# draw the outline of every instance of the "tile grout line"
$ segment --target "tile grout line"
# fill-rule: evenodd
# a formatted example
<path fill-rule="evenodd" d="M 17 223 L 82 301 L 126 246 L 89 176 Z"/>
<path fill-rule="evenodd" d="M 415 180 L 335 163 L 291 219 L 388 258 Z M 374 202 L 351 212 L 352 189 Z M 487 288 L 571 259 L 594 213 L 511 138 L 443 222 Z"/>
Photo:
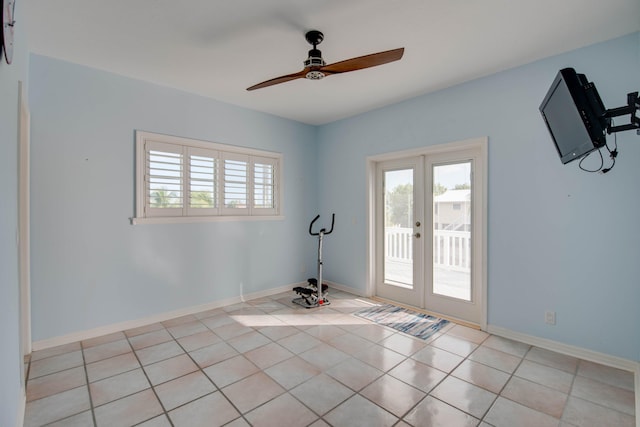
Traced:
<path fill-rule="evenodd" d="M 85 384 L 55 393 L 51 395 L 43 397 L 33 400 L 34 402 L 43 399 L 54 396 L 58 394 L 81 388 L 86 385 L 87 392 L 89 399 L 90 409 L 92 416 L 93 425 L 96 426 L 96 422 L 93 410 L 93 405 L 90 391 L 83 350 L 81 341 L 77 343 L 80 345 L 80 350 L 74 350 L 79 351 L 82 357 L 82 365 L 72 367 L 53 372 L 33 378 L 28 379 L 30 380 L 34 380 L 57 374 L 63 372 L 68 371 L 82 367 L 83 369 L 85 380 Z M 62 421 L 86 412 L 85 410 L 79 412 L 67 415 L 60 419 L 51 421 L 47 425 L 55 422 Z M 63 353 L 59 355 L 49 356 L 50 357 L 55 357 L 71 353 L 73 352 Z M 39 360 L 45 360 L 46 358 Z"/>
<path fill-rule="evenodd" d="M 407 385 L 407 386 L 419 389 L 410 384 L 409 384 L 402 380 L 395 377 L 388 372 L 392 370 L 396 367 L 410 359 L 413 354 L 417 353 L 417 351 L 411 355 L 407 355 L 388 348 L 381 345 L 380 342 L 375 342 L 368 340 L 366 340 L 374 343 L 374 345 L 379 345 L 404 357 L 403 359 L 396 364 L 385 371 L 380 371 L 384 373 L 372 381 L 365 386 L 360 389 L 360 391 L 355 391 L 353 394 L 343 401 L 339 403 L 334 407 L 331 410 L 327 411 L 327 414 L 341 405 L 348 400 L 352 398 L 357 395 L 370 402 L 376 406 L 389 413 L 397 419 L 396 423 L 394 425 L 398 424 L 402 422 L 408 423 L 403 418 L 408 414 L 428 396 L 430 392 L 426 393 L 424 397 L 421 399 L 406 412 L 402 416 L 397 416 L 385 408 L 361 394 L 361 391 L 385 375 L 389 375 L 393 378 Z M 385 338 L 379 341 L 383 341 L 395 335 L 405 336 L 415 340 L 415 337 L 411 335 L 395 329 L 383 324 L 378 323 L 370 319 L 362 318 L 368 322 L 371 324 L 380 326 L 385 329 L 393 333 Z M 331 377 L 339 383 L 343 385 L 348 388 L 351 388 L 346 384 L 342 383 L 339 379 Z M 446 375 L 442 380 L 432 387 L 430 391 L 439 385 L 447 377 Z M 353 312 L 348 314 L 360 318 L 360 317 L 355 315 L 355 312 Z M 367 363 L 362 362 L 376 369 L 378 368 Z M 438 331 L 433 335 L 438 334 L 438 337 L 442 335 Z M 352 355 L 348 355 L 352 358 L 358 360 Z M 435 337 L 431 342 L 435 341 Z M 340 351 L 342 350 L 333 347 Z M 332 344 L 326 343 L 330 346 Z M 325 419 L 321 417 L 324 420 Z"/>
<path fill-rule="evenodd" d="M 403 415 L 398 417 L 398 422 L 395 424 L 402 422 L 409 424 L 409 422 L 403 419 L 408 415 L 428 397 L 435 399 L 447 405 L 466 413 L 474 418 L 474 416 L 436 397 L 431 394 L 434 390 L 448 378 L 451 376 L 452 372 L 462 364 L 473 352 L 473 351 L 465 357 L 448 372 L 443 371 L 433 366 L 426 364 L 425 365 L 429 367 L 445 374 L 445 376 L 426 392 L 388 373 L 401 364 L 410 359 L 418 363 L 424 363 L 413 358 L 413 356 L 428 346 L 432 345 L 435 341 L 449 332 L 456 324 L 451 321 L 447 321 L 451 324 L 436 332 L 426 339 L 421 340 L 425 343 L 425 347 L 409 355 L 401 354 L 406 358 L 385 372 L 384 375 L 389 375 L 399 381 L 407 385 L 425 393 L 425 396 L 408 409 Z M 396 334 L 413 339 L 418 339 L 420 338 L 402 331 L 374 321 L 374 320 L 365 318 L 369 323 L 381 326 L 393 333 Z M 441 350 L 459 356 L 459 355 L 444 349 L 439 349 Z M 455 337 L 467 341 L 466 339 L 453 335 Z M 393 334 L 383 340 L 384 341 L 393 335 Z M 350 314 L 355 316 L 355 312 Z M 486 337 L 483 342 L 487 339 Z M 480 344 L 478 344 L 479 349 Z M 390 349 L 388 350 L 395 351 Z"/>
<path fill-rule="evenodd" d="M 389 375 L 399 381 L 410 387 L 420 390 L 412 385 L 407 383 L 404 381 L 395 377 L 388 372 L 410 359 L 412 359 L 412 355 L 421 350 L 419 350 L 410 355 L 406 355 L 387 348 L 387 349 L 396 353 L 404 357 L 403 359 L 396 364 L 385 371 L 381 371 L 382 375 L 376 378 L 358 391 L 354 391 L 346 384 L 335 378 L 330 375 L 329 376 L 340 384 L 353 391 L 353 394 L 326 412 L 326 415 L 357 394 L 359 396 L 398 419 L 394 425 L 403 422 L 408 423 L 403 419 L 408 414 L 427 397 L 430 396 L 430 392 L 434 389 L 448 377 L 448 373 L 444 378 L 431 388 L 429 392 L 425 393 L 425 396 L 421 399 L 407 411 L 403 415 L 399 416 L 396 415 L 372 400 L 361 394 L 361 391 L 381 378 L 385 375 Z M 380 341 L 383 341 L 396 334 L 414 339 L 416 338 L 411 335 L 379 323 L 373 321 L 369 319 L 365 319 L 371 324 L 374 324 L 382 327 L 392 333 L 392 334 Z M 349 354 L 349 358 L 352 359 L 359 360 L 354 355 Z M 340 351 L 342 351 L 328 342 L 326 344 Z M 381 345 L 380 343 L 367 340 L 375 345 Z M 362 362 L 374 368 L 379 370 L 378 368 L 367 363 Z M 432 340 L 428 340 L 431 342 L 435 341 L 437 337 Z M 348 315 L 355 316 L 353 312 Z M 438 334 L 439 337 L 446 332 L 442 332 L 442 334 Z M 322 416 L 319 417 L 326 422 Z M 437 368 L 431 367 L 434 369 L 438 370 Z M 309 409 L 315 412 L 310 407 Z M 347 330 L 346 333 L 350 333 Z M 321 373 L 325 375 L 325 372 Z M 435 333 L 441 332 L 439 331 Z M 387 347 L 381 346 L 385 348 Z"/>
<path fill-rule="evenodd" d="M 581 360 L 577 358 L 576 368 L 571 372 L 529 359 L 527 359 L 527 355 L 533 350 L 535 346 L 529 346 L 529 348 L 522 358 L 518 365 L 510 376 L 509 379 L 502 388 L 498 396 L 532 410 L 540 412 L 558 420 L 560 422 L 564 422 L 568 424 L 567 422 L 563 420 L 567 406 L 568 401 L 572 396 L 572 392 L 574 384 L 578 376 L 579 365 Z M 532 383 L 566 395 L 567 398 L 563 406 L 562 415 L 558 418 L 546 413 L 530 407 L 521 402 L 516 401 L 502 395 L 504 390 L 513 377 L 527 381 L 532 382 Z M 517 369 L 526 361 L 539 365 L 546 368 L 556 369 L 569 374 L 572 376 L 571 383 L 568 392 L 564 392 L 548 385 L 522 377 L 517 376 L 516 373 Z M 587 401 L 608 410 L 620 412 L 615 409 L 600 404 L 596 402 Z"/>
<path fill-rule="evenodd" d="M 211 395 L 217 391 L 223 396 L 226 400 L 240 415 L 240 417 L 234 419 L 229 421 L 229 423 L 235 421 L 240 418 L 248 422 L 245 418 L 243 413 L 236 406 L 226 395 L 222 390 L 222 388 L 217 385 L 204 371 L 204 369 L 200 365 L 182 345 L 167 328 L 167 331 L 171 336 L 176 343 L 185 353 L 192 361 L 197 367 L 200 372 L 211 382 L 216 389 L 216 391 L 207 394 L 199 397 L 192 401 L 186 402 L 182 405 L 180 407 L 188 404 L 205 396 Z M 226 343 L 226 340 L 218 336 L 213 329 L 210 328 L 205 324 L 200 319 L 196 318 L 198 322 L 204 326 L 215 335 L 222 339 L 222 342 Z M 218 362 L 219 364 L 225 360 Z M 169 418 L 168 413 L 166 418 Z M 227 360 L 229 359 L 224 359 Z M 209 365 L 212 366 L 214 365 Z M 184 374 L 187 375 L 189 374 Z M 172 425 L 173 427 L 173 422 Z"/>
<path fill-rule="evenodd" d="M 576 366 L 568 393 L 567 394 L 567 400 L 565 403 L 561 417 L 561 421 L 563 421 L 569 400 L 571 398 L 574 385 L 578 375 L 580 361 L 579 363 L 579 360 L 577 364 L 576 362 Z M 565 421 L 568 425 L 569 423 Z"/>
<path fill-rule="evenodd" d="M 347 385 L 342 383 L 338 379 L 334 378 L 329 375 L 329 377 L 336 381 L 340 384 L 344 386 L 352 392 L 347 398 L 342 401 L 338 403 L 333 407 L 326 411 L 326 412 L 323 416 L 308 406 L 294 395 L 290 392 L 295 388 L 302 384 L 302 383 L 295 386 L 290 390 L 284 389 L 285 391 L 277 396 L 261 404 L 247 412 L 248 413 L 258 409 L 259 408 L 266 405 L 276 399 L 286 394 L 290 396 L 294 399 L 302 404 L 305 408 L 318 417 L 318 419 L 314 420 L 309 426 L 320 420 L 330 425 L 323 417 L 342 404 L 356 395 L 359 395 L 370 402 L 370 400 L 363 396 L 361 396 L 359 392 L 352 389 Z M 328 342 L 329 340 L 326 341 L 319 337 L 315 337 L 315 336 L 307 332 L 307 331 L 315 326 L 324 326 L 322 325 L 314 325 L 308 328 L 301 329 L 294 325 L 289 324 L 285 322 L 286 325 L 296 328 L 298 331 L 310 336 L 311 337 L 320 341 L 320 343 L 313 347 L 309 349 L 305 350 L 300 353 L 293 353 L 294 355 L 290 358 L 296 357 L 300 357 L 300 354 L 309 351 L 323 343 L 339 351 L 342 351 L 335 347 Z M 274 341 L 270 338 L 254 328 L 253 329 L 258 333 L 270 340 L 273 343 L 280 345 L 277 341 Z M 312 377 L 304 381 L 306 382 L 321 375 L 328 375 L 322 370 L 319 374 Z M 375 405 L 379 407 L 385 411 L 390 413 L 389 411 L 374 402 L 371 402 Z M 330 324 L 325 325 L 328 326 L 334 326 L 343 330 L 345 333 L 349 333 L 338 326 Z M 347 359 L 351 358 L 355 360 L 355 357 L 349 354 Z M 372 383 L 380 377 L 371 382 Z M 287 338 L 284 337 L 280 339 Z M 244 356 L 241 352 L 240 354 Z M 392 414 L 394 417 L 396 415 Z M 400 421 L 400 418 L 397 419 Z M 268 313 L 265 314 L 269 315 Z M 282 386 L 281 384 L 278 385 Z"/>
<path fill-rule="evenodd" d="M 521 357 L 519 363 L 509 375 L 509 377 L 498 393 L 496 393 L 481 386 L 469 382 L 469 384 L 496 395 L 496 396 L 482 416 L 479 418 L 470 413 L 459 408 L 431 394 L 434 390 L 448 378 L 452 377 L 468 383 L 466 380 L 453 376 L 453 372 L 463 363 L 466 361 L 474 362 L 505 373 L 508 373 L 480 362 L 475 362 L 469 357 L 478 350 L 487 339 L 491 336 L 490 334 L 479 343 L 476 343 L 465 338 L 454 334 L 451 334 L 450 336 L 478 345 L 475 349 L 466 356 L 453 368 L 449 372 L 445 372 L 445 377 L 433 387 L 431 389 L 425 396 L 425 397 L 415 404 L 408 412 L 403 415 L 400 419 L 406 423 L 409 423 L 403 419 L 424 400 L 429 396 L 470 416 L 482 422 L 489 424 L 488 422 L 484 420 L 486 416 L 497 400 L 502 394 L 508 383 L 515 374 L 517 370 L 524 361 L 527 355 L 534 346 L 529 346 L 526 353 Z M 442 336 L 447 335 L 449 331 L 446 331 L 433 340 L 428 340 L 430 345 Z M 409 334 L 403 333 L 402 331 L 396 331 L 406 336 L 413 337 Z M 507 354 L 511 354 L 493 348 L 486 346 L 489 348 Z M 514 402 L 516 403 L 526 407 L 526 406 L 519 402 Z M 413 355 L 407 357 L 407 359 L 412 358 Z M 449 350 L 440 349 L 447 352 Z M 431 366 L 433 369 L 438 369 L 432 366 Z M 503 398 L 507 399 L 506 397 L 502 396 Z M 406 384 L 412 386 L 410 384 L 404 383 Z M 514 355 L 512 356 L 519 357 Z"/>
<path fill-rule="evenodd" d="M 501 395 L 509 383 L 515 375 L 515 373 L 525 360 L 526 356 L 531 350 L 533 347 L 529 345 L 527 351 L 523 354 L 514 370 L 509 374 L 509 378 L 505 382 L 498 393 L 496 393 L 496 397 L 480 419 L 481 423 L 484 422 L 490 424 L 485 419 L 500 397 L 507 398 Z M 526 406 L 519 402 L 514 402 L 516 403 L 526 407 Z M 494 349 L 494 350 L 501 351 L 501 350 Z M 508 354 L 510 353 L 502 352 Z"/>
<path fill-rule="evenodd" d="M 138 362 L 143 373 L 149 384 L 149 386 L 161 407 L 166 419 L 167 419 L 172 427 L 174 427 L 173 423 L 168 415 L 167 411 L 163 403 L 159 397 L 152 383 L 149 378 L 147 373 L 133 346 L 130 341 L 130 337 L 126 335 L 125 331 L 121 331 L 125 338 L 134 356 Z M 149 419 L 141 421 L 141 423 L 136 423 L 139 424 L 148 421 L 157 417 L 159 415 L 156 415 Z M 113 400 L 116 401 L 128 396 L 124 396 L 119 399 Z"/>
<path fill-rule="evenodd" d="M 93 401 L 91 393 L 90 384 L 88 376 L 87 365 L 84 352 L 84 346 L 81 340 L 80 342 L 80 349 L 82 357 L 83 365 L 83 370 L 84 370 L 87 392 L 89 399 L 91 414 L 94 427 L 97 427 L 97 423 Z"/>
<path fill-rule="evenodd" d="M 582 397 L 576 396 L 571 393 L 574 387 L 575 381 L 580 377 L 611 387 L 617 388 L 622 390 L 629 391 L 622 387 L 618 387 L 614 385 L 606 383 L 590 377 L 584 375 L 580 375 L 579 373 L 580 364 L 586 360 L 582 359 L 578 359 L 578 362 L 576 366 L 576 371 L 573 377 L 573 380 L 568 394 L 568 398 L 571 398 L 586 402 L 587 403 L 595 405 L 606 410 L 613 411 L 626 416 L 638 417 L 639 416 L 636 412 L 632 415 L 618 409 L 613 408 L 602 404 Z M 636 393 L 640 392 L 634 389 L 632 393 Z M 563 417 L 564 415 L 564 409 L 563 411 Z"/>
<path fill-rule="evenodd" d="M 475 349 L 466 356 L 456 365 L 448 372 L 440 371 L 446 374 L 442 380 L 441 380 L 429 390 L 426 394 L 423 399 L 418 402 L 408 411 L 401 418 L 402 421 L 408 424 L 410 423 L 403 419 L 408 415 L 421 403 L 428 397 L 430 397 L 439 401 L 470 416 L 473 418 L 478 419 L 481 423 L 486 413 L 484 414 L 482 418 L 475 417 L 474 415 L 459 408 L 458 408 L 450 403 L 443 400 L 433 395 L 432 396 L 432 392 L 449 377 L 458 378 L 452 375 L 453 372 L 468 359 L 470 355 L 474 353 L 481 346 L 480 342 Z M 444 332 L 432 341 L 426 346 L 430 345 L 442 336 L 446 335 L 446 332 Z M 460 337 L 454 335 L 454 337 L 461 339 L 465 341 L 472 342 Z M 470 383 L 470 384 L 480 388 L 485 389 L 479 386 Z M 434 369 L 440 370 L 432 366 L 430 366 Z M 448 352 L 458 356 L 460 356 L 454 353 Z M 487 337 L 481 342 L 486 341 Z M 444 351 L 448 351 L 449 350 L 440 349 Z M 410 355 L 408 358 L 412 358 Z M 459 380 L 467 382 L 461 379 Z M 434 348 L 439 348 L 438 346 Z M 493 401 L 491 406 L 493 405 Z"/>

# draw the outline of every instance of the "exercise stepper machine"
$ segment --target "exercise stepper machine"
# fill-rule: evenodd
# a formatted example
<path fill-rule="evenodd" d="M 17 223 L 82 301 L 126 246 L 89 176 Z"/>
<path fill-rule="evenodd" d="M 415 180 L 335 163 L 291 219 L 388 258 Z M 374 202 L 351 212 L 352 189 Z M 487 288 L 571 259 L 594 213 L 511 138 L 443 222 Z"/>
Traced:
<path fill-rule="evenodd" d="M 299 286 L 292 289 L 300 296 L 291 301 L 306 308 L 312 308 L 331 304 L 327 298 L 328 292 L 328 286 L 322 282 L 323 266 L 322 256 L 323 240 L 324 236 L 331 234 L 334 228 L 335 214 L 332 214 L 331 228 L 327 232 L 325 228 L 321 228 L 318 232 L 313 233 L 313 225 L 321 216 L 317 215 L 310 224 L 309 229 L 309 234 L 313 236 L 318 236 L 318 269 L 317 278 L 309 278 L 306 287 Z"/>

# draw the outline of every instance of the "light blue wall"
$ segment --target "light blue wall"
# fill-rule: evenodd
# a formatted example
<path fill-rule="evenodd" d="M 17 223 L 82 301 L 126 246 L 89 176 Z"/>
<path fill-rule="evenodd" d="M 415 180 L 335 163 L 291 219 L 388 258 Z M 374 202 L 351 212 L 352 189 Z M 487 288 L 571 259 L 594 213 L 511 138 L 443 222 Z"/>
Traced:
<path fill-rule="evenodd" d="M 490 325 L 640 361 L 640 309 L 640 263 L 636 262 L 640 247 L 640 200 L 636 186 L 640 179 L 640 138 L 630 131 L 618 135 L 620 154 L 616 168 L 606 176 L 579 171 L 576 164 L 561 165 L 537 108 L 559 68 L 572 66 L 595 82 L 607 107 L 624 105 L 627 93 L 640 89 L 640 33 L 581 49 L 317 128 L 295 123 L 158 86 L 35 55 L 31 58 L 32 160 L 32 273 L 33 339 L 38 340 L 239 295 L 241 283 L 245 293 L 291 284 L 315 273 L 315 243 L 306 234 L 309 220 L 319 211 L 326 219 L 334 211 L 337 217 L 336 230 L 325 242 L 325 278 L 361 291 L 365 290 L 366 251 L 365 158 L 371 155 L 483 136 L 489 137 L 488 304 Z M 131 226 L 127 220 L 134 212 L 134 155 L 133 130 L 145 130 L 283 152 L 285 157 L 285 221 Z M 557 311 L 557 326 L 544 325 L 544 311 Z"/>
<path fill-rule="evenodd" d="M 239 108 L 195 95 L 32 54 L 30 72 L 32 123 L 32 281 L 33 337 L 35 341 L 233 297 L 287 285 L 305 280 L 314 267 L 314 247 L 305 230 L 316 209 L 312 191 L 316 185 L 314 127 Z M 279 152 L 284 156 L 284 220 L 131 226 L 128 219 L 134 215 L 134 133 L 136 129 Z"/>
<path fill-rule="evenodd" d="M 17 413 L 21 397 L 21 372 L 22 358 L 20 346 L 20 312 L 18 266 L 18 249 L 16 243 L 16 234 L 18 230 L 18 81 L 27 82 L 28 60 L 25 35 L 24 21 L 15 27 L 15 40 L 13 64 L 9 65 L 4 61 L 4 51 L 0 60 L 0 193 L 2 197 L 0 204 L 0 377 L 0 426 L 15 426 Z M 22 16 L 22 2 L 16 4 L 16 17 Z"/>
<path fill-rule="evenodd" d="M 619 155 L 616 168 L 606 175 L 584 173 L 574 164 L 562 166 L 538 110 L 539 104 L 559 69 L 572 66 L 595 82 L 605 105 L 610 108 L 626 105 L 626 93 L 640 90 L 640 33 L 628 36 L 547 59 L 321 127 L 318 132 L 321 201 L 328 211 L 336 211 L 340 226 L 326 246 L 327 279 L 364 291 L 366 264 L 366 178 L 366 156 L 484 136 L 489 137 L 488 230 L 488 322 L 492 325 L 634 360 L 640 360 L 640 223 L 639 219 L 640 205 L 640 138 L 633 131 L 618 134 Z M 544 324 L 545 310 L 557 311 L 557 326 Z"/>

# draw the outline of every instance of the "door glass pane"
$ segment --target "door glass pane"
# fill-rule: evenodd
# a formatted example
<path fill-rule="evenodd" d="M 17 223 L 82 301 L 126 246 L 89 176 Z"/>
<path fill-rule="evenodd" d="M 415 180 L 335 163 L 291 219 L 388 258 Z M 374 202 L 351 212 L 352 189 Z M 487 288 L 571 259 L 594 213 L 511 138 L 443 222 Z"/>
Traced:
<path fill-rule="evenodd" d="M 413 288 L 413 199 L 413 168 L 400 170 L 385 171 L 383 183 L 384 205 L 384 280 L 386 284 L 409 288 Z"/>
<path fill-rule="evenodd" d="M 433 166 L 433 231 L 433 292 L 439 295 L 471 301 L 471 214 L 472 210 L 471 189 L 471 162 L 466 162 Z"/>

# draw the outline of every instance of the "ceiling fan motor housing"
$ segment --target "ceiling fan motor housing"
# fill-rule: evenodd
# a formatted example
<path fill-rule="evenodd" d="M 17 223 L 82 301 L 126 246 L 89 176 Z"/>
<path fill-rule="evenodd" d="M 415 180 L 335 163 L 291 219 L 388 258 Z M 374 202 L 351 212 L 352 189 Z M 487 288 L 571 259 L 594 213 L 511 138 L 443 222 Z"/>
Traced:
<path fill-rule="evenodd" d="M 304 61 L 304 68 L 310 68 L 306 75 L 306 79 L 317 80 L 322 78 L 326 75 L 320 71 L 319 72 L 319 68 L 325 66 L 326 64 L 322 58 L 321 51 L 315 48 L 311 50 L 310 49 L 308 59 Z"/>
<path fill-rule="evenodd" d="M 321 67 L 325 65 L 325 61 L 322 59 L 322 55 L 320 50 L 316 49 L 313 49 L 308 52 L 308 59 L 304 61 L 304 66 L 307 67 Z"/>

